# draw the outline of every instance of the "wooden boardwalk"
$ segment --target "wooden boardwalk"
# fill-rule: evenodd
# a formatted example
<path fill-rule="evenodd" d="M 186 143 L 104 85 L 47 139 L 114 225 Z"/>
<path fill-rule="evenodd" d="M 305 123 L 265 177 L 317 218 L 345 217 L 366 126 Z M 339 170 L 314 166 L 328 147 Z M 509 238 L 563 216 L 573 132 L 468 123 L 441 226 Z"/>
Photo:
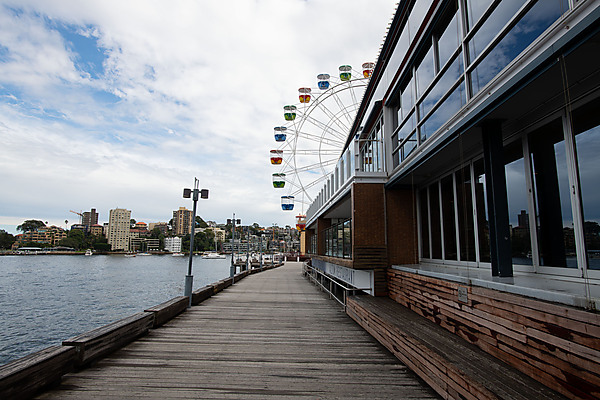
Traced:
<path fill-rule="evenodd" d="M 282 267 L 249 276 L 164 325 L 86 369 L 64 376 L 61 385 L 38 396 L 39 399 L 159 398 L 216 399 L 425 399 L 439 398 L 433 391 L 344 313 L 340 306 L 301 276 L 301 263 L 288 263 Z"/>

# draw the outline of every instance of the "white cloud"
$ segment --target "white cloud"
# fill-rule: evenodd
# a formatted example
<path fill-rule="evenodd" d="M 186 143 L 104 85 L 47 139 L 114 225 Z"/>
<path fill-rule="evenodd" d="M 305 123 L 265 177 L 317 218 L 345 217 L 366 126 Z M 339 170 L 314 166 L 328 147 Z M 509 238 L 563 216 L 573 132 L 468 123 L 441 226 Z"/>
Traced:
<path fill-rule="evenodd" d="M 221 222 L 234 211 L 247 222 L 294 224 L 293 214 L 280 211 L 279 193 L 272 189 L 268 151 L 273 146 L 272 127 L 282 123 L 282 105 L 295 101 L 299 86 L 314 86 L 318 72 L 335 73 L 339 65 L 373 62 L 394 9 L 394 1 L 310 1 L 288 0 L 196 2 L 184 1 L 134 1 L 0 0 L 0 150 L 0 179 L 5 187 L 0 202 L 0 222 L 43 215 L 56 221 L 71 220 L 68 210 L 97 208 L 106 219 L 109 209 L 119 206 L 131 209 L 133 217 L 141 221 L 168 220 L 173 209 L 191 202 L 181 198 L 181 188 L 191 186 L 195 175 L 211 192 L 210 199 L 199 204 L 201 216 Z M 76 68 L 84 54 L 77 54 L 57 29 L 64 26 L 94 39 L 105 56 L 103 73 L 97 78 Z"/>

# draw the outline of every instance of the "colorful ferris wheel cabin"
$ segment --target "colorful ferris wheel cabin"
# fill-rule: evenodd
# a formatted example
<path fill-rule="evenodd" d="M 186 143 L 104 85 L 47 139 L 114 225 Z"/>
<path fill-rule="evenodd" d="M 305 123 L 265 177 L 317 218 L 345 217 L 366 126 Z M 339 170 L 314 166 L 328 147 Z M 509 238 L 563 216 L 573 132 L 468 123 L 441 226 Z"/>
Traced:
<path fill-rule="evenodd" d="M 310 92 L 311 94 L 311 89 L 309 88 L 300 88 L 298 89 L 299 93 L 299 97 L 300 103 L 309 103 L 311 98 Z"/>
<path fill-rule="evenodd" d="M 300 214 L 302 215 L 297 215 L 296 218 L 297 222 L 296 223 L 296 227 L 298 231 L 304 231 L 306 226 L 306 215 L 304 215 Z"/>
<path fill-rule="evenodd" d="M 286 174 L 282 173 L 276 173 L 272 174 L 273 183 L 273 187 L 276 188 L 284 188 L 285 186 L 285 178 Z"/>
<path fill-rule="evenodd" d="M 285 131 L 287 130 L 287 127 L 284 126 L 274 127 L 274 133 L 275 141 L 280 142 L 282 142 L 286 140 L 286 135 Z"/>
<path fill-rule="evenodd" d="M 282 163 L 283 155 L 283 150 L 272 150 L 270 151 L 271 157 L 271 164 L 276 165 L 280 164 Z"/>
<path fill-rule="evenodd" d="M 363 72 L 363 76 L 366 78 L 370 78 L 372 75 L 374 68 L 375 64 L 371 62 L 367 62 L 362 64 Z"/>
<path fill-rule="evenodd" d="M 296 117 L 296 106 L 292 105 L 288 105 L 284 106 L 284 117 L 286 121 L 293 121 Z"/>
<path fill-rule="evenodd" d="M 330 75 L 328 74 L 319 74 L 317 77 L 318 81 L 318 85 L 319 89 L 323 90 L 327 90 L 329 88 L 330 82 L 329 84 Z"/>
<path fill-rule="evenodd" d="M 339 67 L 340 77 L 341 80 L 344 81 L 349 81 L 351 78 L 351 73 L 352 67 L 349 65 L 343 65 Z"/>
<path fill-rule="evenodd" d="M 282 196 L 281 198 L 281 202 L 282 210 L 286 211 L 291 210 L 293 210 L 294 206 L 294 196 Z"/>

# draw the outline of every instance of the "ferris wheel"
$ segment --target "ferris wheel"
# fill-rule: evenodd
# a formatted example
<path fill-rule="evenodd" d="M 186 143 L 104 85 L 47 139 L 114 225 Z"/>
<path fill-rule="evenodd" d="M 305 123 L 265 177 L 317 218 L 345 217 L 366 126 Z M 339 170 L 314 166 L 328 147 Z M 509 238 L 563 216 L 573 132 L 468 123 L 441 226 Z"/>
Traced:
<path fill-rule="evenodd" d="M 271 164 L 279 167 L 278 171 L 272 174 L 273 187 L 286 193 L 280 197 L 282 210 L 294 210 L 294 203 L 299 203 L 304 214 L 304 206 L 312 203 L 321 186 L 335 167 L 350 131 L 366 86 L 374 68 L 374 63 L 369 62 L 362 64 L 362 71 L 356 71 L 349 65 L 340 65 L 338 77 L 324 73 L 317 75 L 317 87 L 302 87 L 298 89 L 298 102 L 283 106 L 284 124 L 274 127 L 274 137 L 277 147 L 271 150 Z"/>

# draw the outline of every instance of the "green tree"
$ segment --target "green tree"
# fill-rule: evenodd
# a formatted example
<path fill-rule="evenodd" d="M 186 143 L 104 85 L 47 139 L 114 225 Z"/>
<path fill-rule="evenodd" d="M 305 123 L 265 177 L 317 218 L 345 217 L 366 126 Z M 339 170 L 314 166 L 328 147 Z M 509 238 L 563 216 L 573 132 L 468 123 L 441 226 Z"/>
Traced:
<path fill-rule="evenodd" d="M 30 231 L 34 231 L 42 227 L 45 227 L 46 225 L 43 221 L 37 220 L 26 220 L 20 225 L 16 227 L 17 231 L 26 232 Z"/>
<path fill-rule="evenodd" d="M 196 227 L 199 228 L 204 228 L 208 227 L 208 225 L 200 216 L 196 216 Z"/>
<path fill-rule="evenodd" d="M 10 249 L 15 241 L 16 240 L 14 236 L 4 230 L 0 229 L 0 248 L 3 249 Z"/>
<path fill-rule="evenodd" d="M 59 243 L 60 246 L 71 247 L 78 250 L 84 250 L 92 247 L 92 239 L 85 236 L 84 231 L 77 229 L 73 229 L 67 233 L 67 238 L 61 240 Z"/>

